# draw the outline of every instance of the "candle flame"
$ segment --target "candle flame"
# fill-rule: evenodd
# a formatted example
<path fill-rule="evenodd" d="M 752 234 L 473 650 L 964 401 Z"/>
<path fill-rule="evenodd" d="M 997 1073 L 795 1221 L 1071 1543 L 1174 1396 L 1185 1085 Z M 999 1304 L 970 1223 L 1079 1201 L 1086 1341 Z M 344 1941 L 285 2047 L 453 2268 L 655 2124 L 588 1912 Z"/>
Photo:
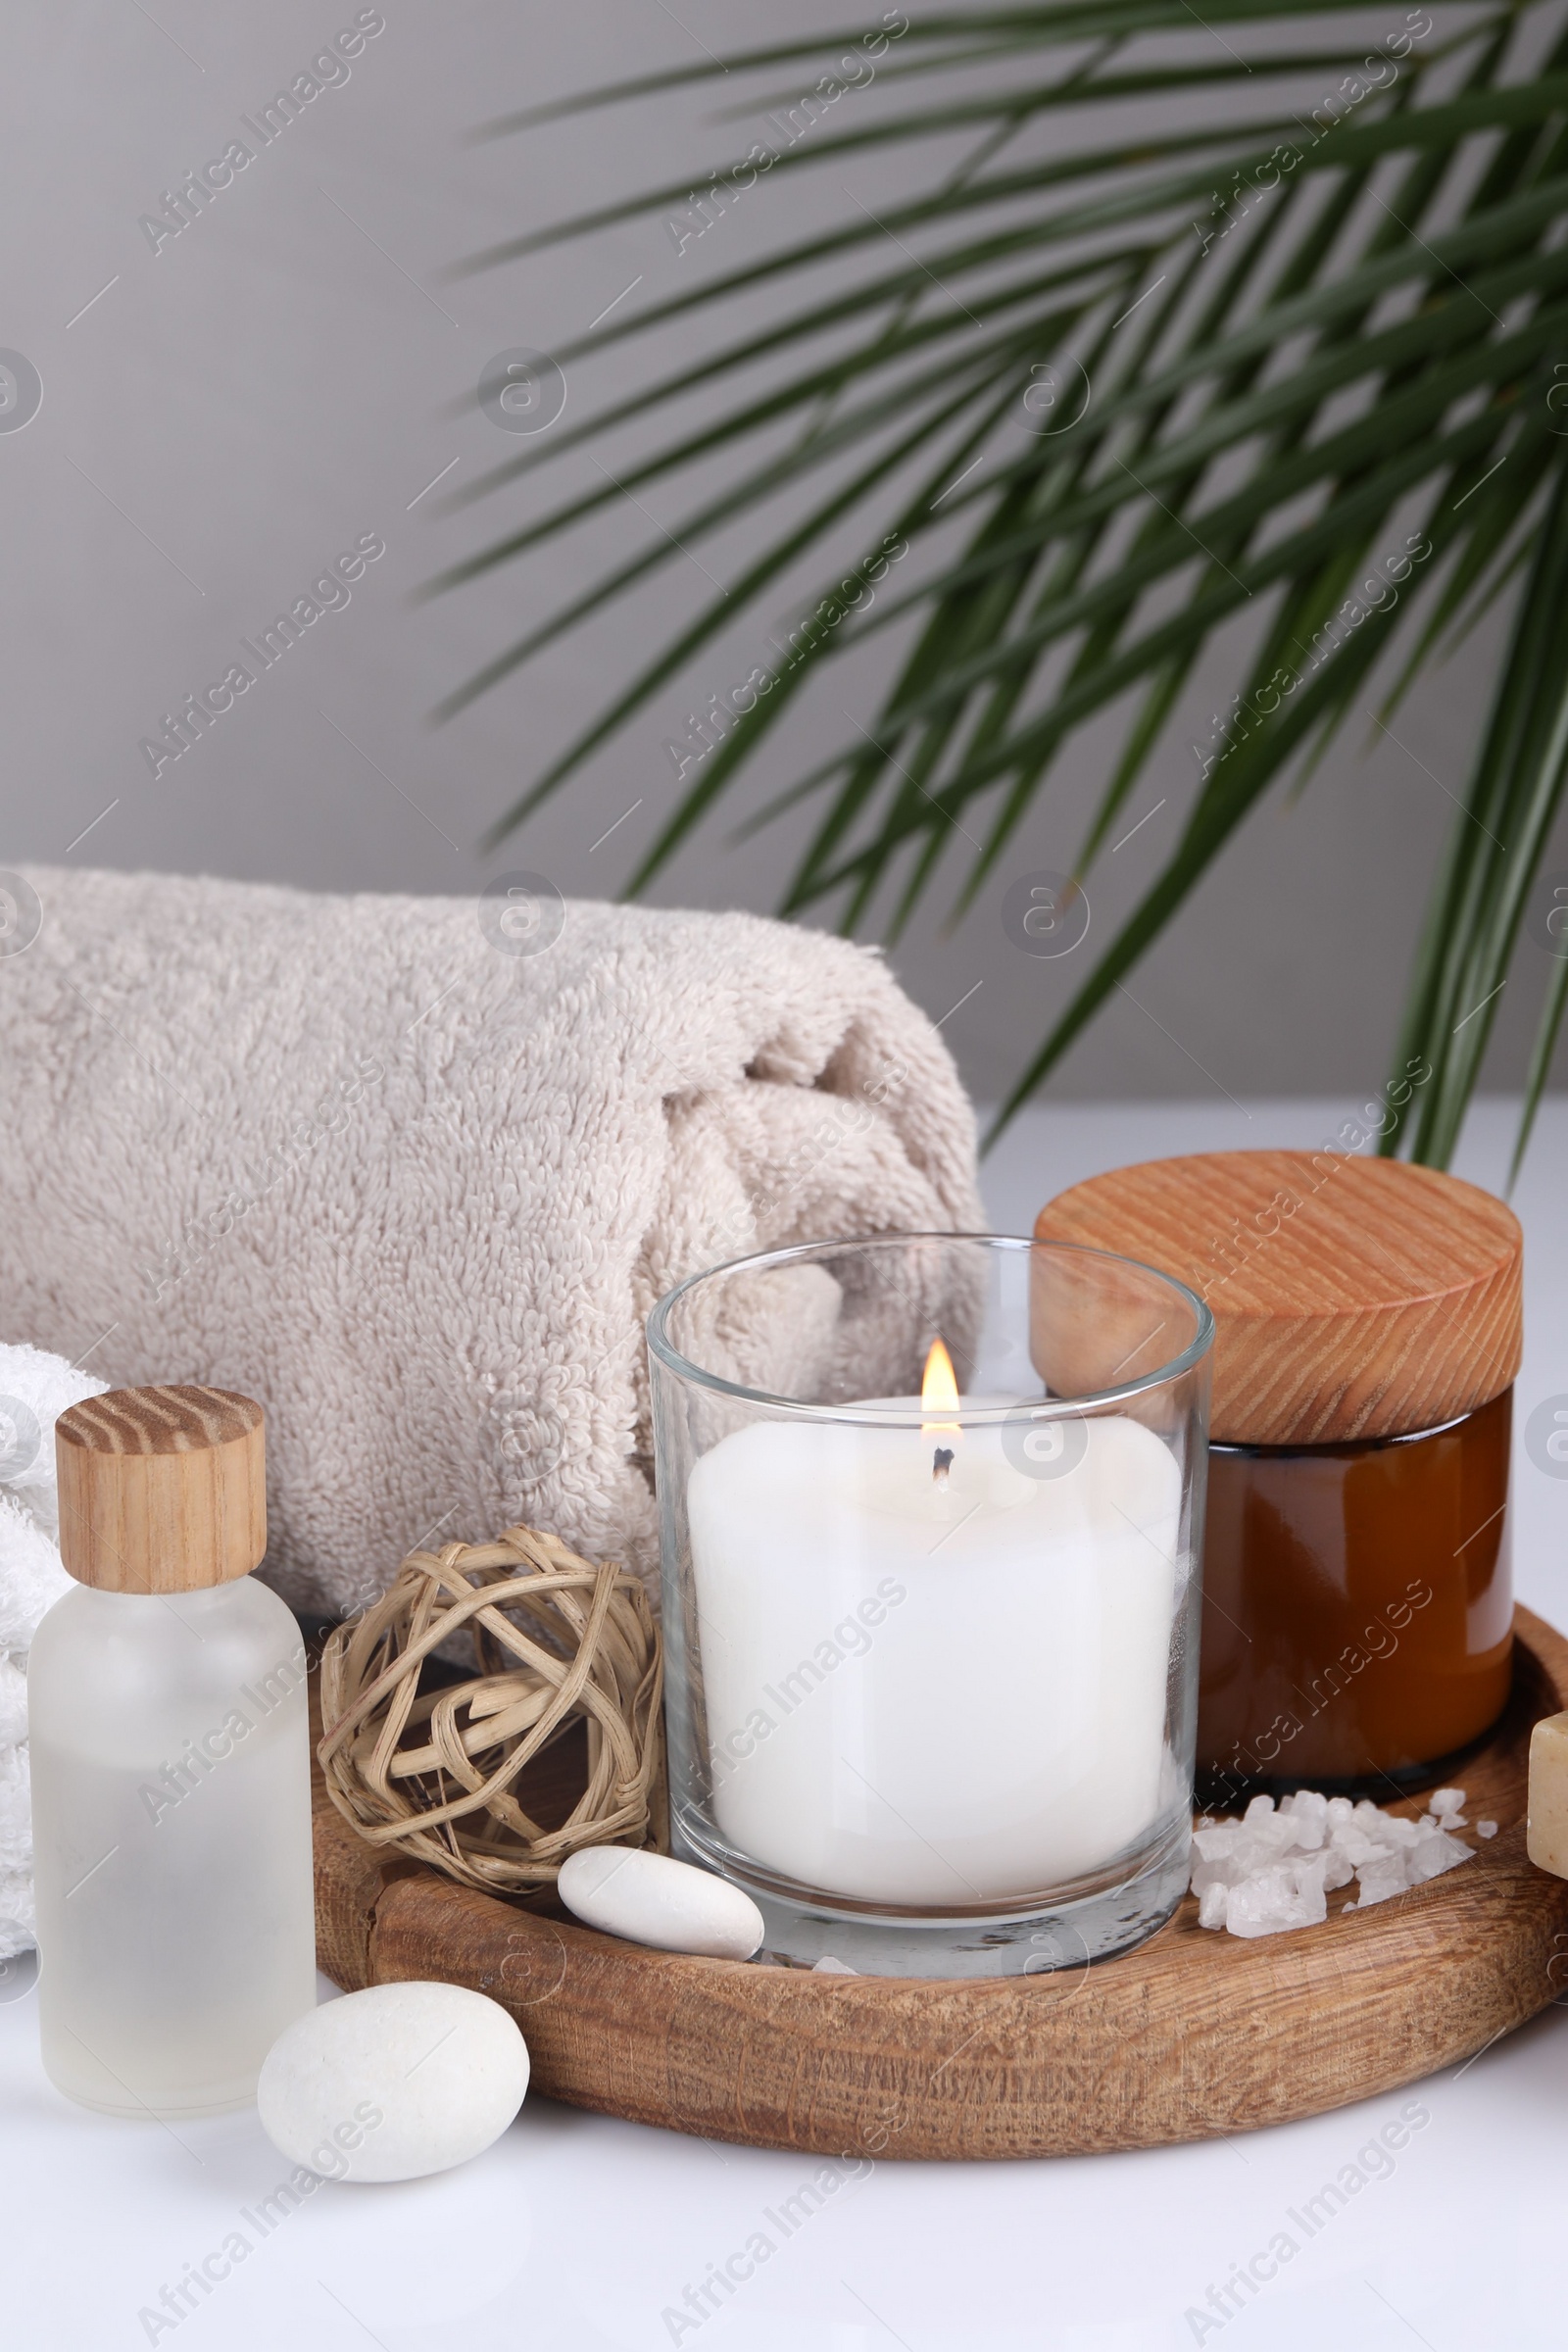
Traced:
<path fill-rule="evenodd" d="M 941 1339 L 937 1338 L 932 1345 L 926 1360 L 921 1388 L 922 1433 L 928 1435 L 941 1430 L 957 1430 L 957 1421 L 941 1417 L 957 1412 L 959 1393 L 950 1354 Z"/>

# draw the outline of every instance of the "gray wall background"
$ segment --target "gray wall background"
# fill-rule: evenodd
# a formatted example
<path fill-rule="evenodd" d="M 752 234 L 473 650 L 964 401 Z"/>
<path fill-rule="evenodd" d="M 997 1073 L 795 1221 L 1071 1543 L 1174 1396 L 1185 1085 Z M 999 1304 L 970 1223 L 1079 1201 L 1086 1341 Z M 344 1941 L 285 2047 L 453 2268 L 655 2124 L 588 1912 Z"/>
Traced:
<path fill-rule="evenodd" d="M 673 801 L 665 740 L 706 696 L 742 680 L 792 599 L 738 626 L 556 803 L 489 858 L 476 847 L 483 829 L 674 622 L 712 591 L 686 560 L 438 731 L 427 714 L 469 670 L 620 557 L 679 524 L 693 492 L 658 483 L 547 552 L 429 604 L 416 586 L 511 524 L 602 478 L 583 452 L 465 511 L 447 502 L 519 448 L 477 409 L 479 368 L 505 346 L 564 347 L 635 278 L 638 305 L 927 174 L 944 157 L 863 160 L 758 188 L 684 257 L 655 218 L 476 276 L 451 278 L 449 265 L 497 240 L 746 148 L 751 122 L 715 126 L 713 92 L 678 93 L 487 146 L 464 136 L 481 120 L 596 81 L 843 21 L 809 0 L 578 0 L 570 8 L 384 0 L 385 30 L 187 229 L 153 253 L 137 219 L 229 140 L 358 12 L 332 1 L 15 0 L 0 23 L 0 172 L 10 231 L 0 339 L 39 369 L 44 403 L 26 430 L 0 435 L 6 727 L 0 858 L 205 871 L 330 888 L 469 893 L 507 866 L 541 869 L 567 895 L 614 896 Z M 1054 1083 L 1061 1095 L 1347 1095 L 1380 1081 L 1422 902 L 1477 728 L 1498 632 L 1491 626 L 1405 707 L 1394 740 L 1352 730 L 1299 802 L 1267 806 Z M 994 1100 L 1084 967 L 1021 956 L 1001 931 L 1001 893 L 1025 868 L 1069 865 L 1118 731 L 1107 723 L 1079 736 L 993 887 L 951 935 L 939 902 L 894 954 L 901 978 L 946 1028 L 974 1092 Z M 867 718 L 887 651 L 840 666 L 654 894 L 662 903 L 772 909 L 800 826 L 726 848 L 730 825 Z M 363 532 L 381 534 L 388 553 L 179 763 L 152 779 L 137 744 Z M 1225 689 L 1202 679 L 1126 821 L 1159 808 L 1091 882 L 1095 936 L 1102 938 L 1151 875 L 1198 781 L 1188 744 Z M 576 417 L 706 346 L 713 327 L 682 323 L 570 370 L 567 415 Z M 1504 999 L 1487 1083 L 1516 1085 L 1545 967 L 1528 949 Z M 696 551 L 710 575 L 732 576 L 752 543 L 741 531 Z M 616 470 L 657 427 L 645 417 L 597 454 Z M 820 558 L 794 584 L 803 598 L 827 572 Z"/>

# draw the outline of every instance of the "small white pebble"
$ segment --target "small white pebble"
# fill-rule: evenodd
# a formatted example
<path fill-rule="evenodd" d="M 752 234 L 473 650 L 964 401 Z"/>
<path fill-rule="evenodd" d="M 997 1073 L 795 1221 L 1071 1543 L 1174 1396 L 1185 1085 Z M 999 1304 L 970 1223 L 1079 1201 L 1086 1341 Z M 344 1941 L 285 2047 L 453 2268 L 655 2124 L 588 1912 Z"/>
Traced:
<path fill-rule="evenodd" d="M 1475 1825 L 1477 1835 L 1484 1838 L 1490 1839 L 1497 1834 L 1498 1824 L 1492 1820 L 1478 1820 Z"/>
<path fill-rule="evenodd" d="M 261 2069 L 257 2094 L 261 2126 L 283 2156 L 322 2177 L 364 2182 L 403 2181 L 448 2171 L 489 2148 L 515 2117 L 527 2088 L 531 2064 L 521 2032 L 501 2004 L 473 1990 L 438 1982 L 400 1982 L 368 1987 L 323 2003 L 296 2020 L 275 2040 Z"/>
<path fill-rule="evenodd" d="M 760 1947 L 766 1931 L 760 1912 L 746 1892 L 715 1874 L 645 1849 L 599 1845 L 580 1849 L 562 1863 L 558 1883 L 561 1899 L 584 1924 L 626 1939 L 662 1949 L 736 1960 L 748 1959 Z"/>

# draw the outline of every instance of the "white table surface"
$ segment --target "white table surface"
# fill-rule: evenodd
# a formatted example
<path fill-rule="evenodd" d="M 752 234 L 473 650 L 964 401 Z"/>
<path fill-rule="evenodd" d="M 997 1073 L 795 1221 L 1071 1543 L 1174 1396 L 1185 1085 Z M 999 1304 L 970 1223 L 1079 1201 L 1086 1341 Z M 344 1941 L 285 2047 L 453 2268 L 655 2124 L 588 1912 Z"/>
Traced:
<path fill-rule="evenodd" d="M 664 2316 L 813 2175 L 815 2159 L 709 2144 L 531 2099 L 502 2142 L 466 2169 L 427 2182 L 378 2187 L 326 2183 L 276 2227 L 179 2326 L 151 2330 L 138 2314 L 226 2237 L 288 2172 L 250 2113 L 172 2131 L 99 2119 L 59 2097 L 40 2072 L 29 1969 L 0 1980 L 0 2345 L 8 2352 L 115 2352 L 153 2341 L 188 2352 L 634 2352 L 698 2343 L 708 2352 L 1169 2352 L 1224 2338 L 1225 2352 L 1530 2352 L 1568 2340 L 1560 2248 L 1568 2149 L 1568 2020 L 1556 2008 L 1470 2063 L 1403 2092 L 1311 2121 L 1200 2145 L 1090 2159 L 967 2166 L 866 2161 L 701 2326 Z M 1038 1206 L 1066 1182 L 1124 1161 L 1187 1150 L 1322 1141 L 1351 1104 L 1074 1105 L 1022 1119 L 987 1167 L 988 1205 L 998 1230 L 1027 1231 Z M 1548 1108 L 1516 1197 L 1529 1240 L 1528 1322 L 1519 1414 L 1568 1387 L 1567 1103 Z M 1517 1591 L 1532 1606 L 1568 1626 L 1568 1485 L 1519 1454 L 1515 1465 Z M 1429 2120 L 1309 2241 L 1290 2219 L 1413 2096 Z M 1186 2316 L 1283 2230 L 1301 2247 L 1245 2309 L 1204 2328 Z M 1500 1185 L 1511 1128 L 1504 1105 L 1481 1107 L 1458 1171 Z"/>

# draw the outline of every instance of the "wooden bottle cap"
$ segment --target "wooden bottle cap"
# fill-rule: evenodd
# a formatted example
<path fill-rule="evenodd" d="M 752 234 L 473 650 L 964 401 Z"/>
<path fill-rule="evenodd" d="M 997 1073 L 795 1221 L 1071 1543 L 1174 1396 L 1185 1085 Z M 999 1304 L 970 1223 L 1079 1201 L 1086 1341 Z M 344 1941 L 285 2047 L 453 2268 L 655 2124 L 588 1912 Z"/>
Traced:
<path fill-rule="evenodd" d="M 1516 1376 L 1522 1351 L 1522 1233 L 1505 1203 L 1467 1182 L 1410 1163 L 1345 1154 L 1326 1149 L 1203 1154 L 1143 1163 L 1093 1178 L 1062 1193 L 1039 1213 L 1036 1238 L 1090 1246 L 1139 1259 L 1185 1282 L 1204 1298 L 1216 1320 L 1210 1436 L 1219 1443 L 1310 1446 L 1418 1432 L 1454 1420 L 1504 1391 Z"/>
<path fill-rule="evenodd" d="M 116 1389 L 69 1407 L 56 1422 L 61 1554 L 65 1567 L 76 1580 L 103 1590 L 141 1594 L 180 1592 L 215 1586 L 250 1573 L 266 1554 L 264 1413 L 260 1404 L 240 1395 L 207 1387 L 184 1385 Z"/>

